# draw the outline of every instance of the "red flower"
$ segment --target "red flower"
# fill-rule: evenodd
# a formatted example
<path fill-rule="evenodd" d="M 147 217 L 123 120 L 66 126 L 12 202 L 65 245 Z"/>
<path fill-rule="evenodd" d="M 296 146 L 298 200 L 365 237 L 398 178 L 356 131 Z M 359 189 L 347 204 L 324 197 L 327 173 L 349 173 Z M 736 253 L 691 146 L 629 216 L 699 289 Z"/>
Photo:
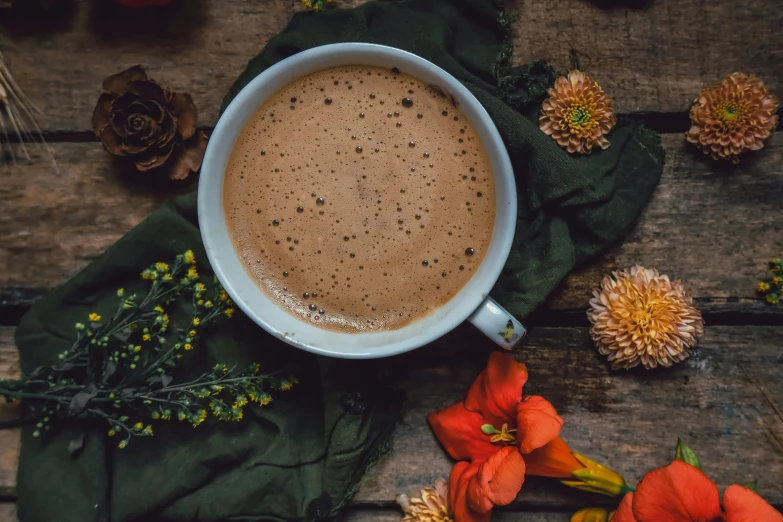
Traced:
<path fill-rule="evenodd" d="M 121 4 L 127 7 L 133 8 L 153 6 L 165 6 L 169 4 L 172 0 L 118 0 Z"/>
<path fill-rule="evenodd" d="M 638 486 L 635 493 L 629 493 L 623 499 L 611 522 L 783 522 L 783 516 L 758 495 L 745 487 L 734 484 L 725 490 L 722 511 L 717 487 L 702 471 L 691 465 L 681 461 L 674 461 L 668 466 L 656 469 L 646 474 Z"/>
<path fill-rule="evenodd" d="M 453 468 L 450 476 L 449 501 L 457 522 L 488 522 L 493 506 L 510 504 L 521 489 L 526 474 L 563 478 L 570 478 L 573 471 L 583 467 L 572 454 L 569 447 L 558 437 L 563 421 L 557 414 L 551 403 L 539 396 L 523 396 L 522 389 L 528 378 L 526 366 L 504 353 L 494 352 L 490 357 L 487 367 L 477 378 L 469 390 L 465 400 L 428 416 L 429 422 L 438 439 L 453 458 L 460 461 Z"/>

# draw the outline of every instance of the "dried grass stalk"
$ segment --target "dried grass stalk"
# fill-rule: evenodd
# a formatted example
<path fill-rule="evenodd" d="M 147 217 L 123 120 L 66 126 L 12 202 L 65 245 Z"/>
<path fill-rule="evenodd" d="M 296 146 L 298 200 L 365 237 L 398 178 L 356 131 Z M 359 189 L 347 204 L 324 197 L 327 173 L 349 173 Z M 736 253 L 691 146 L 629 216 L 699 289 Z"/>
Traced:
<path fill-rule="evenodd" d="M 12 137 L 16 136 L 22 156 L 31 161 L 31 150 L 38 148 L 49 157 L 55 172 L 60 173 L 53 155 L 36 120 L 36 115 L 42 115 L 41 111 L 28 99 L 13 78 L 4 56 L 0 51 L 0 165 L 6 164 L 9 156 L 12 164 L 17 164 L 17 156 L 12 145 Z"/>

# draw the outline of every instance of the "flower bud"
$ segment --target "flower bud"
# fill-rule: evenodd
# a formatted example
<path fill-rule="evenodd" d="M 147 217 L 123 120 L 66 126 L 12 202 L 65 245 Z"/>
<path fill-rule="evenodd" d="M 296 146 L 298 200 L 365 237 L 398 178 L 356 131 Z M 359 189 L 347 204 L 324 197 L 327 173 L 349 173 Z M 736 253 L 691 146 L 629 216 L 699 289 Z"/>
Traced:
<path fill-rule="evenodd" d="M 573 455 L 584 467 L 573 471 L 572 475 L 578 480 L 562 481 L 563 484 L 584 491 L 602 494 L 609 496 L 617 496 L 632 491 L 627 485 L 623 477 L 614 471 L 596 462 L 589 459 L 578 453 L 574 452 Z"/>
<path fill-rule="evenodd" d="M 570 522 L 607 522 L 611 517 L 610 513 L 605 508 L 586 508 L 577 512 L 571 517 Z"/>

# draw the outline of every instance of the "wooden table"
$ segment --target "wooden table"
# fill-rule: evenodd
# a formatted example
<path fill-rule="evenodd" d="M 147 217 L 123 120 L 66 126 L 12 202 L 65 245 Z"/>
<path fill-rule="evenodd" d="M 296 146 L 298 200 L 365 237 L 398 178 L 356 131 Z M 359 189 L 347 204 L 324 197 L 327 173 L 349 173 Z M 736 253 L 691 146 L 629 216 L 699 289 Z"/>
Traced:
<path fill-rule="evenodd" d="M 678 436 L 690 443 L 719 487 L 759 479 L 759 492 L 781 510 L 783 499 L 783 308 L 765 305 L 755 293 L 757 279 L 765 275 L 768 258 L 783 255 L 783 138 L 778 132 L 767 148 L 743 160 L 738 168 L 726 168 L 702 159 L 683 139 L 690 103 L 702 87 L 735 70 L 760 74 L 774 92 L 783 98 L 783 20 L 775 0 L 711 1 L 652 0 L 642 7 L 613 7 L 613 1 L 561 0 L 506 0 L 507 8 L 520 17 L 514 25 L 516 62 L 546 58 L 562 69 L 570 68 L 573 52 L 614 98 L 617 111 L 642 119 L 661 132 L 667 160 L 662 182 L 638 224 L 624 243 L 570 276 L 532 320 L 526 351 L 531 377 L 529 388 L 551 400 L 566 421 L 562 434 L 574 448 L 610 465 L 634 484 L 648 468 L 668 463 Z M 0 30 L 13 45 L 5 50 L 18 83 L 46 115 L 41 121 L 62 173 L 55 175 L 43 157 L 14 168 L 0 168 L 0 378 L 19 374 L 12 332 L 21 315 L 39 295 L 70 277 L 150 213 L 171 193 L 120 176 L 112 159 L 90 133 L 90 117 L 104 77 L 139 62 L 162 84 L 192 93 L 206 129 L 215 125 L 222 96 L 246 63 L 301 7 L 298 0 L 184 0 L 154 21 L 141 13 L 119 14 L 108 0 L 73 3 L 56 16 L 13 16 L 0 10 Z M 669 371 L 612 372 L 591 346 L 584 313 L 590 293 L 606 272 L 639 263 L 688 280 L 707 321 L 706 332 L 694 357 Z M 370 472 L 347 512 L 348 520 L 396 520 L 400 517 L 393 500 L 399 492 L 413 493 L 449 472 L 451 464 L 426 425 L 424 414 L 459 400 L 479 369 L 477 360 L 430 361 L 414 365 L 400 384 L 409 393 L 405 416 L 394 436 L 392 453 Z M 599 499 L 531 478 L 514 504 L 496 514 L 496 519 L 567 520 L 572 512 Z M 14 521 L 15 479 L 20 435 L 14 430 L 0 431 L 0 522 Z M 362 1 L 338 0 L 343 8 Z"/>

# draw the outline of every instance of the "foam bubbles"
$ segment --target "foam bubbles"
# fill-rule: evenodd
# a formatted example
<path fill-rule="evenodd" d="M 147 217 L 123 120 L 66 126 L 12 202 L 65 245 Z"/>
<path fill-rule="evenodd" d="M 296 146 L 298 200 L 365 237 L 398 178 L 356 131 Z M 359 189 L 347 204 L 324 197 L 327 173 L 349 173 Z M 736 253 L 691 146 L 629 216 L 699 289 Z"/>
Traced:
<path fill-rule="evenodd" d="M 370 67 L 340 67 L 302 78 L 277 93 L 253 116 L 239 138 L 229 161 L 224 189 L 226 215 L 232 240 L 247 271 L 264 292 L 294 315 L 328 329 L 351 332 L 394 329 L 430 313 L 458 292 L 475 272 L 488 246 L 494 221 L 495 190 L 490 167 L 474 129 L 447 98 L 403 72 Z"/>

